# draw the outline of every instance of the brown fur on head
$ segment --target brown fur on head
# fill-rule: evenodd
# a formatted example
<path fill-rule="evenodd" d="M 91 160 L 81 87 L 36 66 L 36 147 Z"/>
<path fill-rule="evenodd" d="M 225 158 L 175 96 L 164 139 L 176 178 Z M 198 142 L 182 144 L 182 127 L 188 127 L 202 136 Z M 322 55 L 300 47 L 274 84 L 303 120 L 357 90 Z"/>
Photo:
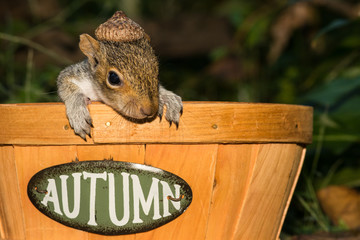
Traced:
<path fill-rule="evenodd" d="M 115 109 L 121 114 L 134 119 L 140 119 L 151 118 L 155 116 L 158 110 L 158 87 L 158 61 L 150 44 L 147 38 L 143 37 L 134 41 L 119 42 L 113 41 L 99 41 L 86 34 L 80 35 L 80 41 L 79 45 L 82 52 L 87 56 L 96 86 L 101 94 L 100 98 L 108 105 Z M 115 81 L 117 75 L 119 78 L 120 82 Z"/>

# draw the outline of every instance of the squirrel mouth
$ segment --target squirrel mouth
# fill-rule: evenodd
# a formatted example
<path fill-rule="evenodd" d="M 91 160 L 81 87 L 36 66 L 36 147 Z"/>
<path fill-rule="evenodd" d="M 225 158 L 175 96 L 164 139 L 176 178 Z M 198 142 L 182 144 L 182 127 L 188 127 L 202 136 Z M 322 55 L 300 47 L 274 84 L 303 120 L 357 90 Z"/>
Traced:
<path fill-rule="evenodd" d="M 139 116 L 131 115 L 131 116 L 120 112 L 118 113 L 127 120 L 134 123 L 141 124 L 149 122 L 151 122 L 158 116 L 155 114 L 151 116 Z"/>
<path fill-rule="evenodd" d="M 144 122 L 148 122 L 153 120 L 157 117 L 158 108 L 153 106 L 141 106 L 131 101 L 129 103 L 125 105 L 122 109 L 116 109 L 114 108 L 118 113 L 128 120 L 138 123 Z"/>

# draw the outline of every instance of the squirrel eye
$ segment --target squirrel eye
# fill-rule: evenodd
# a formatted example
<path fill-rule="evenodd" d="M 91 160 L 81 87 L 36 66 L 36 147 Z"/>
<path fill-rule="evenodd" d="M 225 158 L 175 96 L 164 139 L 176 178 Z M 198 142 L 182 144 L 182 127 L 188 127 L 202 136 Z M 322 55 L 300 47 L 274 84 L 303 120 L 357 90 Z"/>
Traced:
<path fill-rule="evenodd" d="M 116 72 L 110 71 L 108 75 L 108 81 L 110 85 L 115 86 L 119 86 L 121 85 L 121 81 L 120 77 L 115 73 Z"/>

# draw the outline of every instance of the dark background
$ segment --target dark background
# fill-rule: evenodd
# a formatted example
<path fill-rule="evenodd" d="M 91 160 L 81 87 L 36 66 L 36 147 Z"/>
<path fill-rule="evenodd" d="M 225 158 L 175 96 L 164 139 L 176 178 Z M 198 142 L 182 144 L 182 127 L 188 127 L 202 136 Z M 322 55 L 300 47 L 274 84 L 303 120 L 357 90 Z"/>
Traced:
<path fill-rule="evenodd" d="M 110 17 L 117 10 L 124 10 L 129 17 L 139 23 L 152 38 L 152 43 L 160 60 L 160 80 L 164 86 L 182 96 L 183 100 L 261 102 L 310 105 L 314 107 L 314 142 L 308 148 L 305 164 L 283 228 L 282 239 L 296 235 L 323 231 L 327 232 L 348 231 L 346 224 L 333 224 L 323 212 L 316 197 L 316 190 L 331 185 L 344 185 L 358 190 L 360 185 L 360 21 L 360 5 L 358 1 L 315 0 L 303 1 L 265 0 L 184 0 L 180 1 L 168 0 L 107 0 L 103 1 L 87 0 L 13 0 L 0 2 L 0 103 L 36 102 L 59 101 L 56 92 L 56 78 L 61 69 L 84 58 L 78 47 L 79 35 L 85 32 L 93 36 L 96 27 Z"/>

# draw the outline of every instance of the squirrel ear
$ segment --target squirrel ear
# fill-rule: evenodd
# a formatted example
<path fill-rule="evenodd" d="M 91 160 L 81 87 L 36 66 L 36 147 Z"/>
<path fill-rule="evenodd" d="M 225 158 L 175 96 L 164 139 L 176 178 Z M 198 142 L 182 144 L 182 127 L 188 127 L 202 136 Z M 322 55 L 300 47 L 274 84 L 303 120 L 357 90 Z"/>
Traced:
<path fill-rule="evenodd" d="M 92 67 L 94 67 L 98 64 L 98 60 L 97 58 L 99 54 L 100 47 L 99 42 L 87 34 L 82 34 L 80 35 L 80 39 L 79 46 L 81 51 L 88 57 L 88 61 L 89 61 Z"/>

